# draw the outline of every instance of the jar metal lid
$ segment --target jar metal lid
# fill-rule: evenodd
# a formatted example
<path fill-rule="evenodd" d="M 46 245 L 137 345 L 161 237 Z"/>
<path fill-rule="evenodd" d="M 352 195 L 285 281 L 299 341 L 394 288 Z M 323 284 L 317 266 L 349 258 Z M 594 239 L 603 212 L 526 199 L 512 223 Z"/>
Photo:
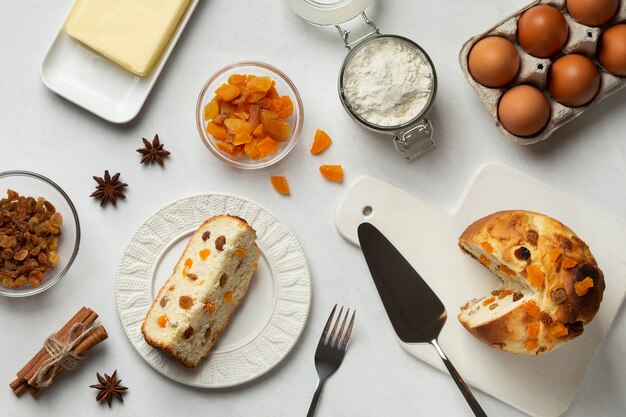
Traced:
<path fill-rule="evenodd" d="M 373 0 L 286 0 L 292 11 L 305 20 L 313 24 L 323 26 L 337 25 L 353 19 L 363 12 L 371 2 Z"/>

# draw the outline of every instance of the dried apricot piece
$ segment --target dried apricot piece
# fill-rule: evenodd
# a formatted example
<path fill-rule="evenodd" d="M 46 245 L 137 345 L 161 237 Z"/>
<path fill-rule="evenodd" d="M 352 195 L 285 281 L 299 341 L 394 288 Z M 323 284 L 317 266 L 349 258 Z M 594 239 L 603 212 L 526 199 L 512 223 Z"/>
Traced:
<path fill-rule="evenodd" d="M 567 257 L 566 257 L 562 260 L 561 265 L 562 267 L 567 270 L 567 269 L 571 269 L 575 267 L 578 263 L 578 262 L 571 258 Z"/>
<path fill-rule="evenodd" d="M 294 108 L 292 101 L 289 96 L 283 96 L 273 100 L 271 104 L 271 110 L 275 112 L 279 118 L 284 119 L 290 117 L 293 113 Z"/>
<path fill-rule="evenodd" d="M 499 264 L 499 270 L 504 273 L 508 275 L 515 275 L 515 271 L 514 271 L 505 265 L 501 264 L 500 266 Z"/>
<path fill-rule="evenodd" d="M 252 138 L 249 132 L 244 132 L 242 133 L 236 134 L 232 142 L 234 146 L 245 144 L 251 141 Z"/>
<path fill-rule="evenodd" d="M 229 84 L 224 84 L 214 91 L 216 96 L 225 101 L 229 101 L 237 97 L 240 93 L 240 89 L 236 86 Z"/>
<path fill-rule="evenodd" d="M 567 328 L 562 323 L 558 322 L 556 322 L 551 326 L 550 330 L 551 334 L 555 337 L 562 337 L 567 336 L 569 332 Z"/>
<path fill-rule="evenodd" d="M 232 291 L 229 291 L 224 294 L 223 299 L 225 304 L 229 304 L 233 302 L 234 298 Z"/>
<path fill-rule="evenodd" d="M 232 85 L 239 86 L 237 87 L 245 86 L 247 82 L 247 78 L 246 75 L 238 74 L 231 74 L 228 79 L 228 83 Z"/>
<path fill-rule="evenodd" d="M 202 260 L 206 260 L 210 254 L 210 250 L 208 249 L 203 249 L 199 251 L 199 255 Z"/>
<path fill-rule="evenodd" d="M 493 247 L 490 243 L 485 241 L 484 243 L 483 241 L 480 245 L 485 252 L 485 253 L 489 254 L 493 253 Z"/>
<path fill-rule="evenodd" d="M 224 124 L 228 130 L 228 133 L 235 135 L 243 133 L 250 133 L 250 127 L 247 121 L 235 118 L 229 118 L 224 120 Z"/>
<path fill-rule="evenodd" d="M 588 291 L 588 290 L 594 286 L 593 278 L 587 277 L 581 281 L 577 282 L 574 284 L 575 290 L 576 295 L 580 297 L 584 296 Z"/>
<path fill-rule="evenodd" d="M 206 121 L 211 120 L 215 118 L 219 115 L 219 107 L 218 102 L 214 99 L 213 99 L 205 106 L 204 111 L 204 120 Z"/>
<path fill-rule="evenodd" d="M 487 266 L 489 266 L 491 263 L 491 261 L 483 255 L 481 254 L 479 258 L 479 262 L 484 265 Z"/>
<path fill-rule="evenodd" d="M 483 306 L 487 306 L 495 301 L 495 297 L 490 297 L 486 299 L 485 299 L 482 304 Z"/>
<path fill-rule="evenodd" d="M 331 144 L 332 140 L 326 132 L 320 129 L 317 129 L 314 137 L 314 141 L 310 150 L 310 154 L 319 154 L 326 150 Z"/>
<path fill-rule="evenodd" d="M 525 349 L 530 351 L 536 349 L 538 346 L 538 341 L 535 339 L 529 339 L 524 342 Z"/>
<path fill-rule="evenodd" d="M 273 82 L 270 77 L 266 76 L 254 76 L 249 79 L 245 87 L 252 93 L 258 92 L 262 92 L 264 96 L 273 85 Z"/>
<path fill-rule="evenodd" d="M 526 315 L 530 318 L 534 320 L 539 320 L 541 311 L 539 307 L 535 301 L 531 300 L 525 303 L 524 304 L 524 311 Z"/>
<path fill-rule="evenodd" d="M 343 173 L 343 169 L 341 165 L 322 165 L 319 169 L 323 176 L 328 180 L 333 182 L 342 183 L 344 174 Z"/>
<path fill-rule="evenodd" d="M 254 91 L 256 92 L 251 92 L 248 97 L 247 100 L 248 103 L 256 103 L 260 101 L 265 98 L 266 93 L 262 91 Z"/>
<path fill-rule="evenodd" d="M 257 142 L 254 140 L 251 141 L 245 144 L 244 149 L 245 154 L 252 160 L 254 160 L 259 159 L 260 155 L 260 151 L 258 149 Z"/>
<path fill-rule="evenodd" d="M 216 146 L 219 150 L 232 156 L 235 156 L 237 153 L 235 146 L 230 143 L 229 143 L 222 141 L 216 141 Z"/>
<path fill-rule="evenodd" d="M 159 327 L 164 328 L 166 327 L 168 321 L 168 317 L 166 315 L 162 315 L 157 318 L 157 325 L 158 323 Z"/>
<path fill-rule="evenodd" d="M 289 195 L 290 191 L 286 177 L 282 176 L 271 176 L 271 182 L 274 188 L 279 194 L 284 195 Z"/>
<path fill-rule="evenodd" d="M 206 129 L 207 133 L 211 135 L 214 138 L 218 140 L 224 140 L 227 136 L 227 130 L 224 128 L 212 122 L 207 124 Z"/>
<path fill-rule="evenodd" d="M 257 142 L 257 147 L 259 151 L 259 157 L 262 158 L 271 155 L 275 153 L 277 149 L 277 142 L 270 137 L 266 137 Z"/>
<path fill-rule="evenodd" d="M 538 335 L 538 333 L 540 329 L 540 325 L 539 321 L 535 321 L 528 324 L 527 331 L 528 337 L 532 339 L 536 339 Z"/>
<path fill-rule="evenodd" d="M 543 284 L 545 279 L 545 275 L 541 269 L 540 265 L 531 265 L 526 268 L 528 282 L 529 280 L 535 287 L 540 288 Z"/>
<path fill-rule="evenodd" d="M 553 248 L 548 252 L 548 256 L 551 262 L 556 262 L 561 255 L 561 251 L 558 249 Z"/>
<path fill-rule="evenodd" d="M 257 124 L 259 125 L 255 128 L 253 132 L 252 131 L 253 136 L 258 138 L 266 136 L 264 129 L 262 124 Z"/>

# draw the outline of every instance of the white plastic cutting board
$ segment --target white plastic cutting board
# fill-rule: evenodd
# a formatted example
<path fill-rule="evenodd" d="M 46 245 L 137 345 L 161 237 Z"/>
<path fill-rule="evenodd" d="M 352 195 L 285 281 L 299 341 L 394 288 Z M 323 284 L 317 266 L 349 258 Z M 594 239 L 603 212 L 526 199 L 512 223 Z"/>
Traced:
<path fill-rule="evenodd" d="M 626 225 L 523 173 L 501 164 L 489 164 L 481 167 L 462 195 L 456 209 L 449 213 L 432 206 L 394 186 L 373 177 L 361 177 L 348 190 L 336 213 L 336 227 L 348 241 L 358 245 L 357 226 L 366 220 L 378 227 L 403 254 L 442 300 L 448 312 L 448 320 L 438 341 L 467 383 L 532 416 L 543 417 L 557 417 L 568 409 L 587 368 L 607 333 L 626 295 Z M 600 311 L 581 336 L 553 352 L 539 356 L 514 355 L 487 346 L 470 335 L 456 319 L 460 307 L 469 299 L 487 294 L 497 286 L 499 280 L 477 262 L 461 252 L 457 245 L 458 236 L 473 221 L 495 211 L 506 209 L 525 209 L 544 213 L 560 220 L 574 230 L 589 246 L 605 275 L 606 289 Z M 400 342 L 410 354 L 445 372 L 445 367 L 431 345 L 407 345 Z M 626 372 L 626 364 L 615 364 L 623 369 L 619 372 Z"/>
<path fill-rule="evenodd" d="M 140 77 L 128 71 L 69 36 L 62 26 L 45 55 L 41 68 L 41 78 L 45 85 L 54 92 L 100 117 L 113 123 L 126 123 L 133 119 L 140 111 L 199 1 L 191 0 L 168 44 L 151 72 L 144 77 Z"/>

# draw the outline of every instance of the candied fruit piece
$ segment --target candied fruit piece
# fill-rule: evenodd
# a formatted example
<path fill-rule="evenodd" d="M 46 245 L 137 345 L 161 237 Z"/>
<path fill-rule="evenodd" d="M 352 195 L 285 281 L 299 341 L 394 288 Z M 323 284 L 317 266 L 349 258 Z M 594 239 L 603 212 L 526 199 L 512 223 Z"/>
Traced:
<path fill-rule="evenodd" d="M 238 257 L 245 257 L 246 253 L 246 251 L 242 248 L 237 248 L 235 252 L 235 255 Z"/>
<path fill-rule="evenodd" d="M 204 310 L 208 312 L 208 313 L 212 313 L 215 312 L 216 308 L 216 306 L 214 303 L 210 302 L 206 302 L 204 305 Z"/>
<path fill-rule="evenodd" d="M 263 123 L 263 128 L 267 135 L 269 135 L 271 138 L 281 142 L 288 141 L 290 138 L 291 128 L 289 123 L 279 119 L 275 118 L 265 118 L 262 123 Z"/>
<path fill-rule="evenodd" d="M 490 297 L 486 299 L 482 302 L 483 307 L 484 306 L 487 306 L 495 301 L 495 297 Z"/>
<path fill-rule="evenodd" d="M 567 257 L 566 257 L 562 259 L 561 266 L 566 270 L 574 268 L 578 263 L 578 262 L 571 258 Z"/>
<path fill-rule="evenodd" d="M 529 351 L 536 349 L 538 346 L 538 341 L 535 339 L 529 339 L 524 342 L 525 349 Z"/>
<path fill-rule="evenodd" d="M 245 86 L 247 82 L 247 77 L 246 75 L 238 74 L 231 74 L 228 79 L 228 83 L 232 85 L 239 86 L 237 87 Z"/>
<path fill-rule="evenodd" d="M 328 180 L 333 182 L 342 183 L 343 181 L 343 169 L 341 165 L 322 165 L 319 169 L 323 176 Z"/>
<path fill-rule="evenodd" d="M 240 93 L 240 89 L 236 86 L 229 84 L 224 84 L 218 88 L 215 92 L 216 96 L 221 99 L 225 101 L 229 101 L 237 97 Z"/>
<path fill-rule="evenodd" d="M 213 99 L 205 106 L 204 111 L 204 120 L 207 121 L 211 120 L 215 118 L 219 115 L 219 106 L 216 100 L 214 99 Z"/>
<path fill-rule="evenodd" d="M 270 109 L 275 112 L 279 118 L 284 119 L 289 118 L 293 113 L 294 107 L 292 101 L 289 96 L 282 96 L 272 101 Z"/>
<path fill-rule="evenodd" d="M 273 85 L 273 82 L 270 77 L 266 76 L 254 76 L 247 81 L 246 88 L 252 93 L 258 92 L 263 93 L 263 97 L 268 92 Z"/>
<path fill-rule="evenodd" d="M 314 141 L 310 150 L 310 153 L 315 155 L 321 153 L 327 149 L 331 145 L 332 141 L 328 134 L 324 130 L 317 129 L 314 137 Z"/>
<path fill-rule="evenodd" d="M 190 268 L 193 264 L 193 260 L 191 258 L 187 258 L 184 263 L 184 266 L 188 268 Z"/>
<path fill-rule="evenodd" d="M 491 263 L 491 261 L 486 257 L 482 254 L 481 254 L 479 258 L 479 262 L 482 264 L 486 266 L 489 266 Z"/>
<path fill-rule="evenodd" d="M 484 241 L 486 242 L 482 242 L 480 245 L 485 252 L 485 253 L 489 254 L 493 253 L 493 249 L 492 245 L 488 242 Z"/>
<path fill-rule="evenodd" d="M 266 156 L 274 154 L 277 150 L 277 142 L 270 137 L 265 137 L 267 138 L 262 139 L 257 143 L 257 147 L 259 152 L 259 157 L 262 158 L 266 157 Z"/>
<path fill-rule="evenodd" d="M 210 254 L 210 250 L 208 249 L 204 249 L 199 251 L 199 255 L 202 260 L 206 260 L 209 256 Z M 205 238 L 204 240 L 206 240 Z"/>
<path fill-rule="evenodd" d="M 184 295 L 179 298 L 179 307 L 185 310 L 189 310 L 193 305 L 193 299 L 189 296 Z"/>
<path fill-rule="evenodd" d="M 504 273 L 508 275 L 515 275 L 515 271 L 514 271 L 505 265 L 501 264 L 500 266 L 499 264 L 499 270 Z"/>
<path fill-rule="evenodd" d="M 161 328 L 165 328 L 167 324 L 168 320 L 168 319 L 167 315 L 162 315 L 157 318 L 157 323 Z"/>
<path fill-rule="evenodd" d="M 286 195 L 290 194 L 290 191 L 286 177 L 282 176 L 272 176 L 271 178 L 271 182 L 274 188 L 278 193 L 282 195 Z"/>
<path fill-rule="evenodd" d="M 247 132 L 243 132 L 243 133 L 236 134 L 234 138 L 233 139 L 232 144 L 236 146 L 243 145 L 244 145 L 251 141 L 252 139 L 251 135 Z"/>
<path fill-rule="evenodd" d="M 555 322 L 550 328 L 550 333 L 555 337 L 562 337 L 567 336 L 569 332 L 566 326 L 559 322 Z"/>
<path fill-rule="evenodd" d="M 218 125 L 213 122 L 211 122 L 207 124 L 206 129 L 207 133 L 211 135 L 214 138 L 218 140 L 224 140 L 227 136 L 227 130 L 224 128 Z"/>
<path fill-rule="evenodd" d="M 513 290 L 504 290 L 498 295 L 498 299 L 502 299 L 508 296 L 509 295 L 513 294 Z"/>
<path fill-rule="evenodd" d="M 551 262 L 556 262 L 561 255 L 561 254 L 560 250 L 553 248 L 548 252 L 548 256 Z"/>
<path fill-rule="evenodd" d="M 531 300 L 524 303 L 524 311 L 526 315 L 530 318 L 534 320 L 536 320 L 540 319 L 540 315 L 541 311 L 539 307 L 535 301 Z"/>
<path fill-rule="evenodd" d="M 541 265 L 531 265 L 527 267 L 526 271 L 527 273 L 527 277 L 528 281 L 536 287 L 539 288 L 543 285 L 545 279 L 545 275 L 541 269 Z"/>
<path fill-rule="evenodd" d="M 229 304 L 233 302 L 234 298 L 232 291 L 229 291 L 224 294 L 223 299 L 225 304 Z"/>
<path fill-rule="evenodd" d="M 533 322 L 529 323 L 527 329 L 527 333 L 528 337 L 532 339 L 536 339 L 538 335 L 538 333 L 540 329 L 540 324 L 537 320 Z"/>
<path fill-rule="evenodd" d="M 594 286 L 593 278 L 587 277 L 581 281 L 577 282 L 574 284 L 575 290 L 576 295 L 580 297 L 584 296 L 588 291 L 588 290 Z"/>

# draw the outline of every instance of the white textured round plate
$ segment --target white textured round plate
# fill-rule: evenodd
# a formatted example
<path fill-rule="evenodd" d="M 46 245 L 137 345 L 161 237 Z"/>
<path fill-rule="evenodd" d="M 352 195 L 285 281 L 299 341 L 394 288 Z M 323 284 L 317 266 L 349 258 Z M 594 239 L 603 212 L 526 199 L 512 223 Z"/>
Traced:
<path fill-rule="evenodd" d="M 119 316 L 129 340 L 142 357 L 157 371 L 170 378 L 186 385 L 209 388 L 221 388 L 243 384 L 262 375 L 281 362 L 294 346 L 306 323 L 311 303 L 311 286 L 309 269 L 300 244 L 284 224 L 268 211 L 249 200 L 227 194 L 210 194 L 190 197 L 168 204 L 148 219 L 133 236 L 122 258 L 116 283 L 116 297 Z M 209 217 L 226 213 L 244 218 L 257 232 L 257 243 L 263 253 L 245 299 L 208 357 L 195 370 L 187 369 L 165 354 L 146 343 L 141 332 L 141 324 L 160 287 L 170 275 L 191 234 Z"/>

